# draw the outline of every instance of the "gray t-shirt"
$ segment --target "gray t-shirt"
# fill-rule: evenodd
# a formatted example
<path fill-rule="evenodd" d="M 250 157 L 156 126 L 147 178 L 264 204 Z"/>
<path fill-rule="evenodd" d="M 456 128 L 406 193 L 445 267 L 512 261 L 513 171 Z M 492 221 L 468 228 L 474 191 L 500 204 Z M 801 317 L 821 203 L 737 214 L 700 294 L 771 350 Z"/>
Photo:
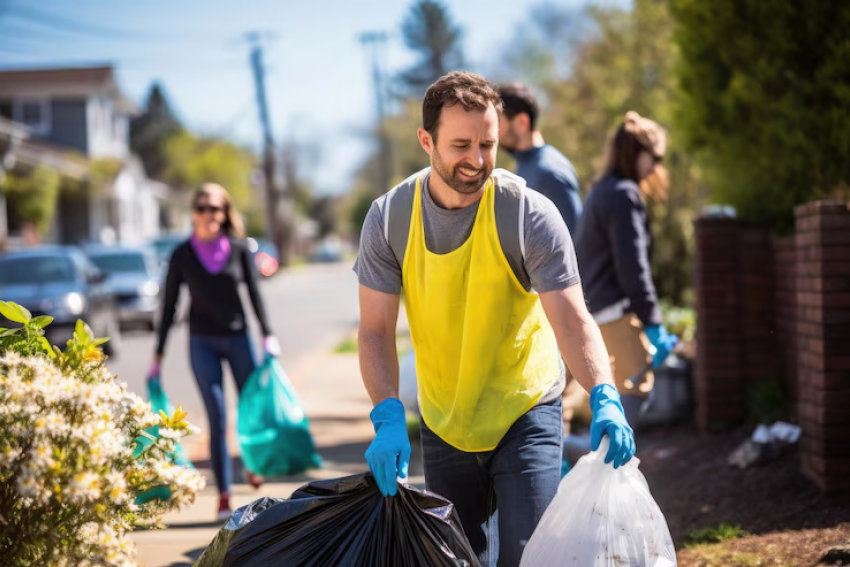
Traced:
<path fill-rule="evenodd" d="M 524 238 L 525 246 L 524 261 L 525 275 L 520 272 L 516 274 L 522 286 L 540 293 L 564 289 L 580 282 L 580 278 L 573 243 L 569 232 L 557 208 L 549 199 L 537 192 L 525 190 L 524 194 Z M 354 267 L 360 284 L 383 293 L 399 294 L 402 286 L 402 269 L 385 237 L 383 215 L 385 194 L 374 201 L 364 221 L 358 255 Z M 429 251 L 438 254 L 446 254 L 459 248 L 471 234 L 480 201 L 467 207 L 449 210 L 438 207 L 427 190 L 427 176 L 422 184 L 421 203 L 426 245 Z M 561 375 L 551 390 L 542 397 L 539 403 L 547 403 L 559 397 L 565 384 L 563 367 Z"/>

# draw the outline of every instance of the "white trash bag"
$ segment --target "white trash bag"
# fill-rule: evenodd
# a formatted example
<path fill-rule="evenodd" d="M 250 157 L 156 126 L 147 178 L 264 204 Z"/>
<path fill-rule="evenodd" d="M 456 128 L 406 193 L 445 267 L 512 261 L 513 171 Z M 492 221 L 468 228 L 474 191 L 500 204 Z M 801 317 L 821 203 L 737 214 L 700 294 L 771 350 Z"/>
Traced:
<path fill-rule="evenodd" d="M 608 449 L 608 437 L 604 436 L 598 450 L 583 456 L 561 482 L 555 497 L 545 512 L 524 550 L 520 567 L 676 567 L 676 559 L 674 545 L 664 517 L 649 491 L 645 478 L 638 469 L 639 459 L 633 458 L 625 465 L 615 470 L 611 464 L 605 464 L 604 459 Z"/>

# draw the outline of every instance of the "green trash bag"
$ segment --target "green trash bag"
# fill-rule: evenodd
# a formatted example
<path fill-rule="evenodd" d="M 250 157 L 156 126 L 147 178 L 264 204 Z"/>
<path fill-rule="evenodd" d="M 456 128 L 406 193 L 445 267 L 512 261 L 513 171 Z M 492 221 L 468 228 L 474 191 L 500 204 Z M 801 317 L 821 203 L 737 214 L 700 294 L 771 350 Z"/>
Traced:
<path fill-rule="evenodd" d="M 316 452 L 304 411 L 286 374 L 276 358 L 269 357 L 250 375 L 239 396 L 237 430 L 243 463 L 250 471 L 262 476 L 278 476 L 295 474 L 311 468 L 321 467 L 321 459 Z"/>
<path fill-rule="evenodd" d="M 161 410 L 170 416 L 173 415 L 175 409 L 162 388 L 158 377 L 148 381 L 148 396 L 153 412 L 157 413 Z M 147 490 L 137 495 L 135 502 L 139 506 L 155 500 L 168 501 L 172 495 L 169 486 L 158 486 Z M 176 447 L 174 452 L 170 456 L 174 464 L 185 467 L 194 468 L 194 466 L 188 458 L 179 443 L 176 443 Z M 154 437 L 158 437 L 159 430 L 159 426 L 153 426 L 145 431 Z"/>
<path fill-rule="evenodd" d="M 175 408 L 166 395 L 161 386 L 159 379 L 155 378 L 148 381 L 148 396 L 151 403 L 152 411 L 157 414 L 160 410 L 170 416 L 174 414 Z M 171 455 L 172 461 L 176 464 L 181 466 L 194 467 L 183 450 L 179 442 L 177 442 L 175 450 Z M 159 426 L 153 426 L 147 430 L 151 435 L 158 436 Z"/>

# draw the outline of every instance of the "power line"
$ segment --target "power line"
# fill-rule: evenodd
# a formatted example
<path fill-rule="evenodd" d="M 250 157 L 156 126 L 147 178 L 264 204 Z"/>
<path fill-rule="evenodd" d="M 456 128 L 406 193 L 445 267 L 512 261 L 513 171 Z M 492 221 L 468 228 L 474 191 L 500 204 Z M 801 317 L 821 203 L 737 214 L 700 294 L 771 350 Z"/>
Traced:
<path fill-rule="evenodd" d="M 148 41 L 155 40 L 159 41 L 164 40 L 164 36 L 134 31 L 102 27 L 51 14 L 28 6 L 20 5 L 12 5 L 7 7 L 6 17 L 49 28 L 62 33 L 77 35 L 95 35 L 101 38 L 112 38 L 124 40 L 135 39 Z"/>

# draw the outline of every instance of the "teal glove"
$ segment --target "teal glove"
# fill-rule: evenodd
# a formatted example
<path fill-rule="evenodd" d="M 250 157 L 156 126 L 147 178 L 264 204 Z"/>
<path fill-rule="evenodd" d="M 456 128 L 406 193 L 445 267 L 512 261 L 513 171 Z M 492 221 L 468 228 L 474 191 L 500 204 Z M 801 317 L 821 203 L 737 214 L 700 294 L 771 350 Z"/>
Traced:
<path fill-rule="evenodd" d="M 411 451 L 407 430 L 404 406 L 398 398 L 388 398 L 376 405 L 370 414 L 370 418 L 374 426 L 376 435 L 365 454 L 369 468 L 373 475 L 380 491 L 385 496 L 395 496 L 397 492 L 397 477 L 407 478 Z"/>
<path fill-rule="evenodd" d="M 590 393 L 590 404 L 593 414 L 590 427 L 591 443 L 591 451 L 598 450 L 604 434 L 609 436 L 609 448 L 604 461 L 607 464 L 612 462 L 615 469 L 626 463 L 634 456 L 635 450 L 634 434 L 626 419 L 618 391 L 611 384 L 602 384 L 594 387 Z"/>
<path fill-rule="evenodd" d="M 671 352 L 678 342 L 678 337 L 668 333 L 664 327 L 660 325 L 650 325 L 645 327 L 645 332 L 650 342 L 656 350 L 653 356 L 653 368 L 658 368 L 665 362 Z"/>

